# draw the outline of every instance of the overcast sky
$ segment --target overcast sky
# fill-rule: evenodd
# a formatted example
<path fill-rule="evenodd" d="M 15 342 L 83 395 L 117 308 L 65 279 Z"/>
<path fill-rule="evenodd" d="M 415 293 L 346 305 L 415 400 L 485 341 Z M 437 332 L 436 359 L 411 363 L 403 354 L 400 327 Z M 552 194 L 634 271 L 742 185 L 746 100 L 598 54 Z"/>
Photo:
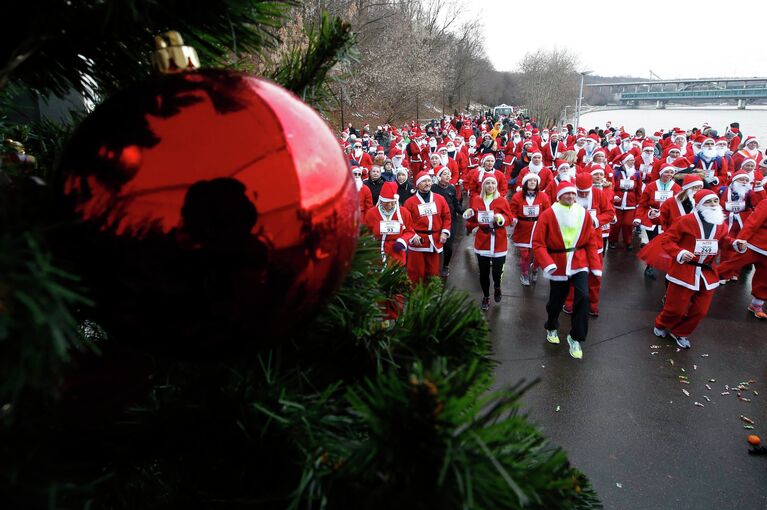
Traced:
<path fill-rule="evenodd" d="M 633 76 L 650 79 L 650 70 L 664 79 L 703 77 L 767 77 L 767 0 L 739 0 L 728 2 L 705 0 L 694 2 L 679 0 L 647 0 L 640 2 L 587 2 L 572 0 L 546 0 L 528 3 L 504 0 L 470 0 L 464 3 L 467 17 L 481 16 L 485 27 L 485 50 L 498 71 L 514 71 L 525 54 L 540 49 L 567 48 L 579 58 L 580 70 L 590 70 L 601 76 Z"/>

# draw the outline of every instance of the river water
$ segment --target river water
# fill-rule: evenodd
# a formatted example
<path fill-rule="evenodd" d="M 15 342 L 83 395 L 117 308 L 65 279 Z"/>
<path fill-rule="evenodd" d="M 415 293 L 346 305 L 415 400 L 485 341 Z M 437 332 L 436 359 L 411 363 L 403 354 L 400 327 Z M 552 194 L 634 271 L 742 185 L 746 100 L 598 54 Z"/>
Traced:
<path fill-rule="evenodd" d="M 700 128 L 705 121 L 722 136 L 731 122 L 740 122 L 741 133 L 756 136 L 760 143 L 760 149 L 764 150 L 767 146 L 767 106 L 751 106 L 744 110 L 738 110 L 732 106 L 727 107 L 676 107 L 663 110 L 649 109 L 633 109 L 598 111 L 582 114 L 580 120 L 580 125 L 588 130 L 595 127 L 604 128 L 606 122 L 611 121 L 614 127 L 624 126 L 627 132 L 633 135 L 638 128 L 644 127 L 648 136 L 661 129 L 667 131 L 675 126 L 685 130 L 695 127 Z"/>

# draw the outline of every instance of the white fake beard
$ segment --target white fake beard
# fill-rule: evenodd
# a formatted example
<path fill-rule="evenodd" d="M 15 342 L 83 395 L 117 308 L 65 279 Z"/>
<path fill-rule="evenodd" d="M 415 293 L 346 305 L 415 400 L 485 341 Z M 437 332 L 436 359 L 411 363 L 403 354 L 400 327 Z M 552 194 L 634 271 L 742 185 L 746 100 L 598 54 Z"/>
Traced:
<path fill-rule="evenodd" d="M 673 161 L 677 158 L 671 157 L 673 156 L 669 156 L 666 158 L 666 162 L 670 164 L 674 162 Z"/>
<path fill-rule="evenodd" d="M 559 172 L 558 179 L 561 181 L 565 181 L 570 182 L 571 180 L 571 175 L 569 171 L 568 172 L 560 173 Z"/>
<path fill-rule="evenodd" d="M 608 148 L 611 152 L 613 150 L 618 146 L 615 143 L 611 142 L 609 143 L 608 144 Z"/>
<path fill-rule="evenodd" d="M 718 151 L 714 148 L 703 148 L 701 152 L 704 158 L 709 159 L 709 160 L 714 158 L 718 156 Z"/>
<path fill-rule="evenodd" d="M 632 147 L 630 142 L 626 143 L 625 142 L 620 146 L 622 146 L 622 150 L 625 152 L 628 152 Z"/>
<path fill-rule="evenodd" d="M 356 187 L 358 192 L 360 190 L 363 184 L 363 182 L 361 178 L 355 176 L 354 178 Z"/>
<path fill-rule="evenodd" d="M 589 201 L 591 197 L 591 193 L 589 193 L 589 195 L 585 197 L 582 197 L 578 195 L 576 195 L 576 203 L 580 205 L 585 208 L 588 208 L 589 204 Z"/>
<path fill-rule="evenodd" d="M 441 163 L 443 166 L 447 166 L 448 162 L 448 156 L 446 155 L 441 155 L 440 158 Z"/>
<path fill-rule="evenodd" d="M 363 150 L 361 149 L 356 149 L 355 148 L 354 153 L 355 158 L 359 158 L 362 156 L 363 152 Z"/>
<path fill-rule="evenodd" d="M 560 222 L 561 226 L 568 228 L 574 228 L 578 226 L 577 224 L 578 216 L 575 211 L 573 207 L 565 208 L 562 210 L 562 214 L 556 216 Z"/>
<path fill-rule="evenodd" d="M 727 149 L 726 147 L 718 147 L 714 150 L 716 150 L 716 154 L 717 156 L 724 157 L 726 153 Z"/>
<path fill-rule="evenodd" d="M 402 166 L 401 163 L 402 159 L 398 157 L 394 157 L 396 158 L 392 158 L 392 164 L 394 169 L 400 168 Z"/>
<path fill-rule="evenodd" d="M 749 184 L 744 184 L 737 182 L 733 182 L 731 186 L 732 186 L 732 190 L 742 197 L 752 188 Z"/>
<path fill-rule="evenodd" d="M 652 154 L 648 154 L 642 153 L 642 159 L 644 163 L 644 164 L 648 165 L 652 164 L 653 160 L 653 156 Z"/>
<path fill-rule="evenodd" d="M 636 172 L 636 169 L 633 167 L 625 167 L 625 170 L 628 177 L 630 178 L 634 176 Z"/>
<path fill-rule="evenodd" d="M 543 163 L 536 165 L 531 162 L 529 165 L 529 168 L 532 173 L 537 174 L 540 172 L 543 167 Z"/>
<path fill-rule="evenodd" d="M 758 147 L 756 150 L 752 151 L 744 147 L 743 151 L 747 154 L 748 154 L 750 158 L 756 160 L 756 156 L 758 155 Z"/>
<path fill-rule="evenodd" d="M 549 138 L 550 137 L 546 134 L 543 134 L 541 138 L 542 138 L 543 142 L 548 142 Z"/>
<path fill-rule="evenodd" d="M 700 209 L 700 213 L 703 219 L 707 222 L 714 225 L 721 225 L 725 219 L 723 210 L 720 205 L 715 205 L 717 206 L 703 207 Z"/>
<path fill-rule="evenodd" d="M 513 139 L 514 143 L 517 144 L 521 141 L 521 137 L 519 136 L 514 136 Z"/>

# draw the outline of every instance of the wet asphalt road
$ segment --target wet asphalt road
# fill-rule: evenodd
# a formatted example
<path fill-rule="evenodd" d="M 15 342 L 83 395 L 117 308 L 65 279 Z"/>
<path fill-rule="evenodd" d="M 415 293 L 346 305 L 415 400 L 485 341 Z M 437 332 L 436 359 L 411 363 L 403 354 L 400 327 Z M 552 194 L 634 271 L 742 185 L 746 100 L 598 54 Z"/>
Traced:
<path fill-rule="evenodd" d="M 582 361 L 569 357 L 566 341 L 570 318 L 562 313 L 559 346 L 547 344 L 543 327 L 549 284 L 542 277 L 535 286 L 521 287 L 515 251 L 508 255 L 502 284 L 503 300 L 487 312 L 498 367 L 496 380 L 498 387 L 522 379 L 541 381 L 523 397 L 523 408 L 548 437 L 566 450 L 573 464 L 587 474 L 608 509 L 767 509 L 767 457 L 747 454 L 746 435 L 756 432 L 767 442 L 767 321 L 758 321 L 748 311 L 751 274 L 716 290 L 712 309 L 691 338 L 692 349 L 678 352 L 675 343 L 652 336 L 652 326 L 664 292 L 663 282 L 644 279 L 643 266 L 633 253 L 620 248 L 606 254 L 599 318 L 591 319 Z M 468 290 L 479 301 L 481 297 L 475 255 L 467 249 L 473 240 L 458 238 L 448 284 Z M 755 379 L 744 396 L 753 400 L 749 403 L 738 400 L 735 390 L 724 396 L 725 386 Z M 755 420 L 754 431 L 744 429 L 740 414 Z M 679 383 L 679 376 L 687 376 L 690 385 Z"/>

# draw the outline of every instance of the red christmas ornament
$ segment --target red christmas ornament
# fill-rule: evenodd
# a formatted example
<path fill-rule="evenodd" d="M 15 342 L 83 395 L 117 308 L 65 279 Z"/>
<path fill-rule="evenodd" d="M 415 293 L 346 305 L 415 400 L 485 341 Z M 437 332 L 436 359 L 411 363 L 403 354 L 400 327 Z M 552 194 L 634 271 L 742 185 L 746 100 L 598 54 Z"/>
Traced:
<path fill-rule="evenodd" d="M 119 336 L 157 348 L 187 347 L 206 353 L 257 342 L 257 337 L 302 325 L 327 302 L 347 272 L 357 240 L 357 194 L 345 159 L 331 131 L 312 109 L 281 87 L 251 76 L 217 69 L 164 76 L 123 91 L 101 104 L 79 127 L 62 158 L 63 189 L 70 208 L 82 222 L 68 241 L 98 305 L 99 321 L 113 338 Z"/>

